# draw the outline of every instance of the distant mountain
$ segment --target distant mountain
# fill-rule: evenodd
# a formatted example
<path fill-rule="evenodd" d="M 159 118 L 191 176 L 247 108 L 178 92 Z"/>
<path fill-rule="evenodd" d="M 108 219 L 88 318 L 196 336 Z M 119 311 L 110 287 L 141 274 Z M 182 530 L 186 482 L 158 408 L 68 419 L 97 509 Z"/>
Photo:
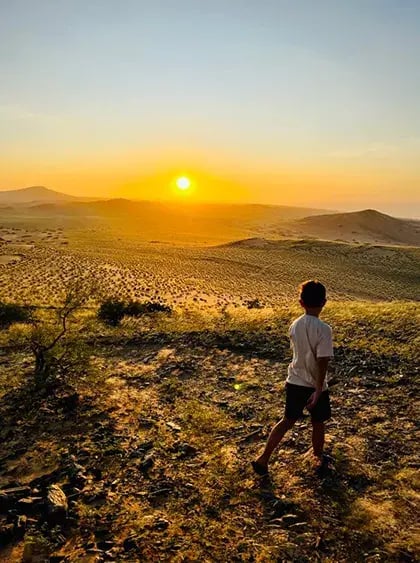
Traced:
<path fill-rule="evenodd" d="M 32 211 L 46 211 L 64 214 L 83 214 L 90 215 L 94 213 L 98 215 L 114 215 L 127 214 L 131 216 L 137 216 L 144 213 L 167 214 L 175 216 L 184 216 L 228 219 L 233 220 L 269 221 L 274 224 L 279 221 L 301 218 L 322 212 L 328 214 L 327 210 L 298 207 L 253 204 L 193 203 L 165 202 L 142 200 L 131 200 L 123 198 L 81 201 L 74 198 L 69 202 L 59 202 L 55 205 L 36 205 L 32 206 Z"/>
<path fill-rule="evenodd" d="M 192 241 L 214 241 L 241 240 L 238 244 L 258 248 L 270 246 L 274 240 L 304 238 L 310 237 L 328 240 L 339 240 L 347 242 L 364 242 L 375 244 L 420 246 L 420 221 L 396 218 L 371 209 L 347 213 L 337 213 L 324 210 L 300 207 L 254 204 L 224 204 L 146 201 L 123 199 L 94 200 L 87 198 L 79 198 L 40 186 L 0 192 L 0 216 L 14 217 L 18 216 L 45 219 L 52 219 L 87 227 L 91 224 L 115 227 L 120 231 L 129 231 L 138 236 L 148 239 L 167 241 L 183 240 Z"/>
<path fill-rule="evenodd" d="M 396 218 L 371 209 L 354 212 L 312 216 L 295 221 L 295 227 L 299 233 L 320 238 L 334 240 L 355 241 L 385 244 L 398 244 L 420 246 L 420 221 Z"/>
<path fill-rule="evenodd" d="M 0 191 L 0 204 L 29 204 L 39 202 L 55 203 L 77 201 L 79 198 L 53 190 L 47 188 L 43 186 L 33 186 L 25 188 L 13 190 Z"/>
<path fill-rule="evenodd" d="M 77 224 L 78 228 L 91 225 L 100 225 L 123 232 L 130 232 L 135 236 L 151 240 L 172 241 L 180 240 L 195 243 L 199 241 L 206 243 L 210 241 L 225 241 L 248 237 L 288 237 L 288 232 L 283 230 L 283 225 L 296 219 L 326 211 L 317 209 L 282 206 L 247 204 L 221 204 L 145 201 L 122 199 L 80 201 L 74 198 L 70 201 L 39 201 L 23 205 L 13 204 L 13 210 L 2 210 L 0 200 L 0 215 L 21 216 L 23 221 L 26 217 L 64 221 L 68 224 Z"/>
<path fill-rule="evenodd" d="M 136 201 L 125 199 L 112 199 L 97 201 L 80 201 L 49 203 L 38 203 L 25 208 L 25 213 L 30 213 L 34 215 L 71 217 L 103 219 L 122 222 L 127 225 L 134 225 L 138 228 L 153 230 L 153 226 L 170 228 L 171 232 L 182 231 L 186 228 L 200 231 L 204 234 L 219 229 L 224 232 L 233 228 L 242 230 L 242 234 L 259 235 L 281 236 L 285 234 L 280 230 L 283 223 L 314 214 L 319 214 L 322 210 L 295 207 L 246 204 L 224 204 L 192 203 L 145 201 Z"/>

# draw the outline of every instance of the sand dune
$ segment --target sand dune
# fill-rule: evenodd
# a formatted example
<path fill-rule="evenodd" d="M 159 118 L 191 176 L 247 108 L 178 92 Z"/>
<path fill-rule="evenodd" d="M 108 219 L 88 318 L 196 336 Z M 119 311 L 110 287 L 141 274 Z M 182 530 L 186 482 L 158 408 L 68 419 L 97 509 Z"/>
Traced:
<path fill-rule="evenodd" d="M 420 221 L 395 218 L 371 209 L 361 211 L 346 213 L 312 216 L 297 220 L 294 224 L 297 232 L 319 238 L 386 244 L 396 244 L 420 246 Z"/>

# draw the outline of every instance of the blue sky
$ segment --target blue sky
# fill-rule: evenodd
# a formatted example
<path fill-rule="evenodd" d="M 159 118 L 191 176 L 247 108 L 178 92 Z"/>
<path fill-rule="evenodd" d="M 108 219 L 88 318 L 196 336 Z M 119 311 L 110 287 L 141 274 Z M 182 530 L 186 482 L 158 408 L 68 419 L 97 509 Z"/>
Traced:
<path fill-rule="evenodd" d="M 315 204 L 349 208 L 369 206 L 404 213 L 416 207 L 420 216 L 418 159 L 420 155 L 420 2 L 412 0 L 292 1 L 279 0 L 147 1 L 44 1 L 0 0 L 0 77 L 0 189 L 43 183 L 65 191 L 104 194 L 124 193 L 125 187 L 137 185 L 138 196 L 150 196 L 150 185 L 160 195 L 157 178 L 167 170 L 191 168 L 197 176 L 228 179 L 231 185 L 244 186 L 240 199 L 292 204 Z M 206 196 L 211 199 L 211 187 L 206 186 Z"/>

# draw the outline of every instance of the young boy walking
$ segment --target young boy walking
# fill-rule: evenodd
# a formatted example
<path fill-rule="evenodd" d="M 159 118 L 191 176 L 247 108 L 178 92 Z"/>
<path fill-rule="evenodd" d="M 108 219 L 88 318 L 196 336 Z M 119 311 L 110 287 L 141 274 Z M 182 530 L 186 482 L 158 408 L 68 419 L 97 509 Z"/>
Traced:
<path fill-rule="evenodd" d="M 294 357 L 288 368 L 288 376 L 286 382 L 286 400 L 285 413 L 283 419 L 275 425 L 270 434 L 263 452 L 252 464 L 254 471 L 261 476 L 268 474 L 268 466 L 271 455 L 286 433 L 303 414 L 303 408 L 307 408 L 311 415 L 313 452 L 318 467 L 322 467 L 324 462 L 323 453 L 325 429 L 324 422 L 331 417 L 331 411 L 326 376 L 329 360 L 333 355 L 332 331 L 330 326 L 318 318 L 326 302 L 326 287 L 318 281 L 307 281 L 300 286 L 300 304 L 306 312 L 294 321 L 290 327 L 289 334 Z"/>

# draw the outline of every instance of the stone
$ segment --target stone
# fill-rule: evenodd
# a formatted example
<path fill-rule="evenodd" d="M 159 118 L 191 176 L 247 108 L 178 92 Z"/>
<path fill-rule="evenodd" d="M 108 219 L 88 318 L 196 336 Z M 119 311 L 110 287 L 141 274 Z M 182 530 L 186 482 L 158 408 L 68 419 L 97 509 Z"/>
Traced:
<path fill-rule="evenodd" d="M 125 551 L 129 551 L 137 548 L 137 538 L 134 536 L 128 536 L 123 542 L 123 547 Z"/>
<path fill-rule="evenodd" d="M 14 487 L 0 490 L 0 511 L 5 512 L 16 504 L 20 499 L 29 496 L 31 493 L 31 489 L 27 486 L 22 487 Z"/>
<path fill-rule="evenodd" d="M 63 490 L 59 486 L 54 484 L 50 486 L 48 491 L 47 498 L 47 513 L 49 521 L 53 523 L 61 523 L 67 519 L 68 503 L 67 498 Z"/>
<path fill-rule="evenodd" d="M 159 520 L 156 520 L 153 527 L 158 530 L 161 531 L 162 531 L 166 530 L 169 526 L 169 521 L 165 519 L 161 518 L 157 519 Z"/>
<path fill-rule="evenodd" d="M 291 513 L 283 516 L 281 518 L 282 523 L 289 526 L 296 523 L 298 519 L 298 516 L 295 514 Z"/>
<path fill-rule="evenodd" d="M 142 461 L 139 466 L 140 470 L 145 473 L 146 472 L 154 465 L 154 459 L 152 454 L 147 454 Z"/>

